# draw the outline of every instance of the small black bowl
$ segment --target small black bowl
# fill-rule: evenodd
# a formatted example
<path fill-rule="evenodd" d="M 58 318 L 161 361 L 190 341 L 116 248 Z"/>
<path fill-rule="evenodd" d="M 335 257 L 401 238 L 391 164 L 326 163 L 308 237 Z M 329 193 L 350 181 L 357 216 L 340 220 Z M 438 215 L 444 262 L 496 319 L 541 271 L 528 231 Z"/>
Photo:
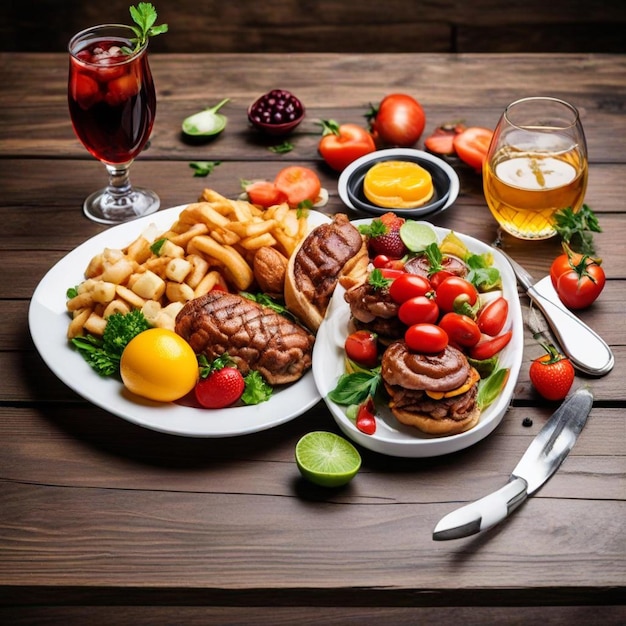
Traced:
<path fill-rule="evenodd" d="M 440 159 L 422 151 L 410 149 L 390 149 L 373 152 L 359 159 L 350 165 L 342 172 L 339 182 L 339 194 L 345 204 L 354 209 L 376 214 L 382 214 L 396 210 L 403 215 L 414 217 L 430 214 L 442 210 L 454 202 L 459 193 L 459 182 L 458 177 L 452 168 L 446 163 Z M 371 167 L 377 163 L 390 160 L 405 161 L 416 163 L 431 173 L 434 189 L 433 197 L 423 205 L 412 209 L 388 207 L 381 207 L 373 203 L 366 198 L 363 189 L 364 178 Z"/>

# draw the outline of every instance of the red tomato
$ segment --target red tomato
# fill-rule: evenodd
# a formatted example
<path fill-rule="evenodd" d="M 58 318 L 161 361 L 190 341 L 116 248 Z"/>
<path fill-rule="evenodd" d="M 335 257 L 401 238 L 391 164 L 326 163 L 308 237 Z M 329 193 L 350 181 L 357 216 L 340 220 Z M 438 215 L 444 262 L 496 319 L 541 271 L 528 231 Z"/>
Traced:
<path fill-rule="evenodd" d="M 508 315 L 508 301 L 503 297 L 499 297 L 486 305 L 480 312 L 477 319 L 478 327 L 482 333 L 490 336 L 494 336 L 499 334 L 503 328 Z"/>
<path fill-rule="evenodd" d="M 355 124 L 338 124 L 332 120 L 322 122 L 324 132 L 318 147 L 318 151 L 328 165 L 335 170 L 341 171 L 358 158 L 375 151 L 376 147 L 371 134 L 363 128 Z"/>
<path fill-rule="evenodd" d="M 532 362 L 530 367 L 529 374 L 532 384 L 540 395 L 549 400 L 561 400 L 565 398 L 573 383 L 575 376 L 575 372 L 571 363 L 568 359 L 561 355 L 553 348 L 549 353 L 542 356 Z"/>
<path fill-rule="evenodd" d="M 313 202 L 318 198 L 321 188 L 321 183 L 317 174 L 312 170 L 308 168 L 300 166 L 290 166 L 281 170 L 277 175 L 274 181 L 274 184 L 278 191 L 284 194 L 287 199 L 288 204 L 292 207 L 296 207 L 301 203 L 307 201 Z"/>
<path fill-rule="evenodd" d="M 403 269 L 399 269 L 392 267 L 387 266 L 383 268 L 379 268 L 383 277 L 387 279 L 394 280 L 406 274 L 406 273 Z"/>
<path fill-rule="evenodd" d="M 475 321 L 468 316 L 452 312 L 449 312 L 444 315 L 439 322 L 439 326 L 447 333 L 450 342 L 454 345 L 469 348 L 474 346 L 481 340 L 481 333 Z"/>
<path fill-rule="evenodd" d="M 436 290 L 443 281 L 448 278 L 457 275 L 452 272 L 447 270 L 441 270 L 434 273 L 429 279 L 432 287 Z"/>
<path fill-rule="evenodd" d="M 437 320 L 439 316 L 439 308 L 433 300 L 424 295 L 419 295 L 403 301 L 398 310 L 398 317 L 403 324 L 410 326 L 419 323 L 430 323 L 434 324 Z M 399 280 L 398 278 L 392 285 Z"/>
<path fill-rule="evenodd" d="M 449 156 L 455 154 L 454 145 L 454 137 L 465 130 L 464 124 L 446 124 L 436 128 L 430 136 L 425 139 L 424 145 L 427 150 L 437 155 Z"/>
<path fill-rule="evenodd" d="M 366 401 L 359 406 L 355 423 L 357 429 L 366 434 L 373 435 L 376 430 L 375 405 L 371 396 L 369 396 Z"/>
<path fill-rule="evenodd" d="M 404 94 L 390 94 L 381 101 L 377 109 L 373 109 L 369 115 L 372 131 L 375 136 L 382 144 L 394 146 L 407 147 L 413 146 L 417 142 L 424 130 L 426 117 L 422 106 L 411 96 Z"/>
<path fill-rule="evenodd" d="M 436 301 L 441 310 L 447 312 L 455 310 L 455 305 L 458 306 L 466 301 L 471 307 L 475 304 L 478 298 L 478 293 L 474 285 L 468 281 L 458 276 L 452 276 L 444 279 L 436 289 Z"/>
<path fill-rule="evenodd" d="M 417 352 L 431 354 L 440 352 L 446 348 L 449 342 L 448 334 L 440 327 L 431 323 L 420 323 L 409 326 L 405 334 L 405 341 L 410 350 Z"/>
<path fill-rule="evenodd" d="M 345 350 L 349 359 L 367 368 L 374 368 L 378 363 L 378 356 L 377 335 L 367 330 L 360 330 L 352 333 L 346 338 L 345 345 Z"/>
<path fill-rule="evenodd" d="M 478 127 L 470 127 L 454 137 L 454 148 L 459 158 L 476 170 L 481 172 L 494 131 L 484 128 Z"/>
<path fill-rule="evenodd" d="M 422 276 L 405 272 L 403 275 L 398 277 L 391 285 L 389 289 L 390 296 L 396 303 L 400 304 L 416 296 L 423 296 L 432 290 L 429 280 Z"/>
<path fill-rule="evenodd" d="M 580 309 L 590 306 L 597 298 L 603 290 L 606 280 L 604 271 L 597 260 L 585 255 L 568 252 L 556 258 L 551 265 L 550 274 L 552 283 L 561 301 L 570 309 Z"/>
<path fill-rule="evenodd" d="M 471 349 L 469 354 L 471 358 L 478 360 L 484 360 L 490 358 L 502 350 L 509 342 L 512 336 L 512 331 L 510 330 L 498 336 L 486 340 L 480 341 Z"/>
<path fill-rule="evenodd" d="M 248 196 L 249 201 L 253 204 L 266 208 L 282 203 L 287 201 L 285 194 L 278 189 L 272 181 L 256 181 L 246 186 L 245 191 Z"/>

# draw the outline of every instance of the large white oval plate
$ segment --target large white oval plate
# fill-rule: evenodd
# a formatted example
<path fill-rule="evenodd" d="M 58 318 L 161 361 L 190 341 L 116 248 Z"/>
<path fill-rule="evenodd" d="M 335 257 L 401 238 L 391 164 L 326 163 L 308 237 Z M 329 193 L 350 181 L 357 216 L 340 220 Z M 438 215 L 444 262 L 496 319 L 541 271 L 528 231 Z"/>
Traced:
<path fill-rule="evenodd" d="M 510 372 L 506 385 L 499 397 L 482 413 L 479 423 L 469 431 L 446 437 L 433 437 L 398 422 L 387 407 L 377 407 L 376 432 L 372 435 L 363 434 L 346 415 L 345 408 L 329 400 L 327 395 L 336 385 L 339 378 L 344 372 L 344 342 L 349 330 L 350 310 L 344 299 L 344 289 L 339 286 L 335 291 L 325 318 L 318 331 L 313 356 L 313 372 L 318 389 L 342 432 L 355 442 L 370 450 L 395 457 L 432 457 L 455 452 L 473 445 L 489 435 L 500 423 L 510 404 L 521 364 L 523 349 L 523 325 L 516 280 L 510 264 L 499 251 L 471 237 L 455 232 L 471 251 L 478 254 L 488 252 L 493 255 L 494 265 L 501 273 L 504 294 L 509 304 L 509 318 L 506 325 L 513 330 L 512 340 L 500 354 L 499 361 L 501 367 L 509 368 Z M 450 230 L 433 226 L 440 241 Z M 371 219 L 353 221 L 355 225 L 371 223 Z"/>
<path fill-rule="evenodd" d="M 100 377 L 67 342 L 67 330 L 70 319 L 66 310 L 66 290 L 84 280 L 83 273 L 92 257 L 107 247 L 122 248 L 130 243 L 152 223 L 163 232 L 172 225 L 186 205 L 182 205 L 114 227 L 95 236 L 73 250 L 49 270 L 35 290 L 29 307 L 29 327 L 35 346 L 47 365 L 60 380 L 88 401 L 128 421 L 150 429 L 171 434 L 195 437 L 226 437 L 247 434 L 271 428 L 296 418 L 321 400 L 311 370 L 297 383 L 276 390 L 269 401 L 256 405 L 209 410 L 185 406 L 175 403 L 159 403 L 141 399 L 128 393 L 120 381 Z M 309 211 L 309 229 L 330 220 L 329 216 L 315 211 Z"/>

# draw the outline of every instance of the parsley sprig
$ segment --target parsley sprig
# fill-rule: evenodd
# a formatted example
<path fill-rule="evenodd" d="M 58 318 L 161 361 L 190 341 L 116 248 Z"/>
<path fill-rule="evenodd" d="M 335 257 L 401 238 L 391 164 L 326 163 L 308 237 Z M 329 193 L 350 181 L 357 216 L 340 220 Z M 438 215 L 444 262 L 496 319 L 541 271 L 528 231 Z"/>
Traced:
<path fill-rule="evenodd" d="M 595 255 L 595 246 L 593 240 L 593 233 L 598 233 L 602 232 L 597 217 L 588 205 L 584 204 L 579 211 L 575 213 L 570 207 L 558 211 L 554 216 L 555 222 L 554 227 L 562 240 L 574 250 L 582 254 Z"/>
<path fill-rule="evenodd" d="M 149 37 L 158 35 L 168 31 L 168 24 L 155 25 L 157 17 L 157 12 L 152 3 L 141 2 L 136 6 L 131 6 L 129 10 L 132 18 L 136 25 L 130 25 L 136 36 L 130 40 L 135 46 L 132 52 L 136 52 L 148 41 Z"/>

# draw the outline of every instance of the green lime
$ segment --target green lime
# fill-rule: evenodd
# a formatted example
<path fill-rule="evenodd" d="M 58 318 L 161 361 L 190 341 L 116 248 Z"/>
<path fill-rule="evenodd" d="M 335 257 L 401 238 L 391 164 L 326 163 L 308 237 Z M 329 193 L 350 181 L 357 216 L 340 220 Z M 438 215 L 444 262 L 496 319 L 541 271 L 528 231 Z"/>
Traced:
<path fill-rule="evenodd" d="M 331 432 L 315 431 L 303 436 L 298 442 L 295 449 L 295 456 L 297 465 L 302 475 L 312 483 L 326 487 L 336 487 L 347 484 L 359 471 L 361 464 L 361 458 L 355 447 L 348 441 L 342 437 Z"/>
<path fill-rule="evenodd" d="M 422 252 L 431 244 L 438 241 L 437 235 L 433 227 L 426 223 L 410 220 L 406 220 L 400 228 L 400 236 L 403 242 L 410 251 L 415 253 Z"/>

